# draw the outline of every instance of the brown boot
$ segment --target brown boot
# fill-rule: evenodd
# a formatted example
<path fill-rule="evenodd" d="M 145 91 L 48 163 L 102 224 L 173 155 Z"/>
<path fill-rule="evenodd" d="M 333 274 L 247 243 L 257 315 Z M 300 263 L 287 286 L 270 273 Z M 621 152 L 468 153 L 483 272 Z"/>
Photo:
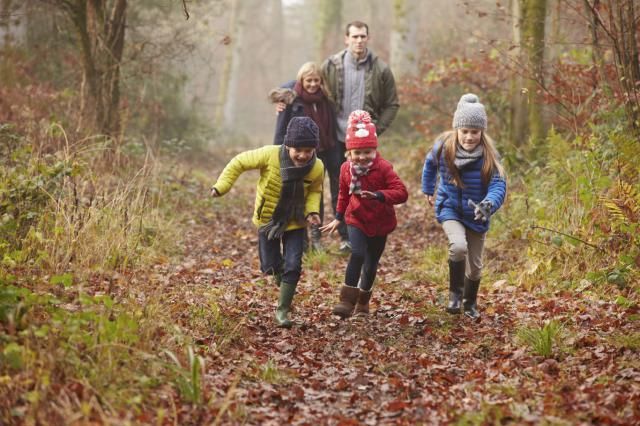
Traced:
<path fill-rule="evenodd" d="M 369 302 L 373 291 L 365 291 L 360 288 L 357 302 L 354 313 L 356 316 L 357 314 L 368 315 L 369 313 Z"/>
<path fill-rule="evenodd" d="M 356 287 L 352 287 L 345 285 L 343 285 L 340 292 L 340 302 L 336 305 L 332 311 L 334 315 L 338 315 L 343 319 L 350 317 L 352 314 L 359 295 L 359 289 Z"/>

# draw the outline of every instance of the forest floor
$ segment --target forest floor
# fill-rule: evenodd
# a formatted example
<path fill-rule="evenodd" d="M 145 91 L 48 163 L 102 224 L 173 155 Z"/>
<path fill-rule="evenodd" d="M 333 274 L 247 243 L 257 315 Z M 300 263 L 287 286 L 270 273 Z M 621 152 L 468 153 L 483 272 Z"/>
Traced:
<path fill-rule="evenodd" d="M 342 320 L 332 315 L 348 258 L 337 251 L 338 235 L 323 236 L 326 252 L 307 256 L 294 304 L 295 325 L 291 330 L 275 328 L 273 318 L 279 290 L 259 272 L 256 231 L 250 221 L 257 174 L 247 173 L 227 196 L 213 201 L 200 211 L 193 212 L 194 222 L 184 240 L 186 257 L 161 263 L 147 271 L 136 271 L 134 279 L 157 292 L 185 334 L 190 335 L 204 361 L 202 387 L 205 403 L 197 409 L 188 403 L 174 408 L 180 424 L 327 424 L 344 425 L 367 424 L 630 424 L 640 422 L 640 362 L 636 343 L 630 344 L 623 339 L 637 335 L 637 309 L 567 291 L 525 292 L 506 278 L 512 260 L 500 250 L 500 245 L 489 241 L 485 256 L 488 279 L 481 283 L 479 302 L 482 318 L 478 323 L 443 312 L 447 294 L 445 238 L 414 181 L 408 181 L 410 200 L 397 208 L 399 227 L 389 237 L 381 262 L 371 304 L 371 314 Z M 553 354 L 541 357 L 517 337 L 522 329 L 540 329 L 549 319 L 558 322 L 560 334 L 547 338 Z"/>

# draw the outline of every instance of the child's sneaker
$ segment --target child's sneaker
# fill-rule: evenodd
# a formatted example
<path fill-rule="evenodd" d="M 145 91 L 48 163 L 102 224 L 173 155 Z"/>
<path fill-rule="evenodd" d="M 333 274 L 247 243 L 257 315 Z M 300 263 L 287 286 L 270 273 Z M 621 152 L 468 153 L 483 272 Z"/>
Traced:
<path fill-rule="evenodd" d="M 348 240 L 344 240 L 340 243 L 339 250 L 340 252 L 345 253 L 350 253 L 352 248 L 351 245 L 351 244 Z"/>

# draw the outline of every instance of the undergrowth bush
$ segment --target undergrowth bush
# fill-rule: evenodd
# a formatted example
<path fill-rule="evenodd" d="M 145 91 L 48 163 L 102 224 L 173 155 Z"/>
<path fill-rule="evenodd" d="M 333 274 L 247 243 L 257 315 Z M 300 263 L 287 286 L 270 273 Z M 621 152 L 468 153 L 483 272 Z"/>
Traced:
<path fill-rule="evenodd" d="M 592 287 L 596 288 L 614 286 L 621 290 L 637 292 L 640 275 L 640 242 L 637 238 L 640 218 L 640 195 L 638 175 L 640 168 L 636 140 L 620 128 L 602 126 L 594 128 L 591 136 L 570 139 L 552 131 L 547 139 L 548 150 L 543 161 L 530 163 L 530 167 L 512 177 L 508 203 L 492 231 L 497 236 L 506 240 L 521 241 L 526 244 L 526 256 L 518 256 L 520 284 L 529 289 L 538 288 L 550 290 L 561 288 L 571 289 Z M 511 244 L 513 250 L 522 250 L 522 244 Z"/>
<path fill-rule="evenodd" d="M 0 129 L 0 137 L 7 155 L 3 156 L 4 165 L 0 173 L 0 255 L 5 266 L 29 265 L 58 272 L 69 269 L 102 270 L 121 270 L 156 254 L 155 250 L 169 249 L 170 241 L 174 240 L 170 214 L 170 201 L 164 198 L 164 182 L 157 162 L 147 161 L 136 170 L 124 170 L 108 173 L 96 167 L 96 157 L 85 144 L 80 151 L 59 151 L 52 154 L 34 155 L 28 141 L 12 132 L 10 127 L 5 126 Z"/>
<path fill-rule="evenodd" d="M 91 290 L 90 283 L 71 274 L 53 276 L 48 282 L 30 283 L 22 278 L 5 273 L 0 275 L 0 392 L 0 423 L 5 424 L 25 422 L 52 424 L 62 423 L 79 413 L 85 413 L 86 419 L 116 415 L 119 408 L 124 407 L 136 413 L 162 406 L 162 400 L 173 397 L 173 389 L 186 403 L 203 404 L 207 393 L 202 382 L 204 363 L 201 353 L 207 350 L 192 336 L 209 334 L 212 323 L 219 325 L 210 344 L 219 351 L 227 350 L 228 342 L 240 336 L 242 320 L 231 319 L 225 309 L 217 304 L 208 309 L 192 306 L 190 318 L 184 323 L 176 322 L 178 309 L 167 309 L 166 299 L 175 297 L 167 288 L 147 288 L 144 300 L 133 294 L 116 297 L 101 293 L 91 294 L 83 290 Z"/>
<path fill-rule="evenodd" d="M 40 123 L 48 128 L 40 132 L 61 139 L 46 150 L 22 129 L 6 125 L 0 127 L 0 289 L 0 411 L 0 423 L 62 423 L 81 414 L 86 422 L 104 415 L 114 416 L 122 406 L 139 413 L 162 404 L 159 400 L 176 391 L 185 402 L 202 403 L 205 394 L 199 382 L 201 348 L 194 342 L 192 331 L 204 336 L 212 325 L 219 327 L 212 341 L 217 351 L 223 351 L 242 333 L 242 322 L 232 320 L 213 295 L 210 306 L 186 309 L 190 316 L 184 324 L 175 324 L 183 305 L 167 310 L 166 300 L 169 289 L 130 280 L 132 269 L 166 261 L 167 257 L 181 250 L 179 236 L 192 221 L 193 211 L 202 209 L 203 184 L 197 176 L 184 170 L 182 147 L 171 153 L 145 151 L 122 158 L 112 164 L 105 162 L 105 141 L 98 138 L 69 142 L 61 126 Z M 163 349 L 175 355 L 172 359 Z"/>
<path fill-rule="evenodd" d="M 64 178 L 77 172 L 70 163 L 50 155 L 42 157 L 34 156 L 31 150 L 31 146 L 19 135 L 14 132 L 11 125 L 0 125 L 0 165 L 0 228 L 0 255 L 5 263 L 13 264 L 17 261 L 25 260 L 23 250 L 24 242 L 42 217 L 43 213 L 53 198 L 57 197 L 62 186 Z"/>
<path fill-rule="evenodd" d="M 220 330 L 211 340 L 217 351 L 222 351 L 242 333 L 242 322 L 234 321 L 213 295 L 210 306 L 185 310 L 190 316 L 183 324 L 176 323 L 182 305 L 167 309 L 168 288 L 135 280 L 131 271 L 167 261 L 167 257 L 180 251 L 181 236 L 192 221 L 193 211 L 202 207 L 203 185 L 183 163 L 202 154 L 213 135 L 211 129 L 192 106 L 180 101 L 183 83 L 171 85 L 163 78 L 156 80 L 158 90 L 145 97 L 132 90 L 123 91 L 123 140 L 110 140 L 87 129 L 77 106 L 81 103 L 77 60 L 66 55 L 31 56 L 17 48 L 0 67 L 3 78 L 0 107 L 0 396 L 0 424 L 40 424 L 89 423 L 121 416 L 123 407 L 135 415 L 152 412 L 150 407 L 161 407 L 177 395 L 186 402 L 202 403 L 206 394 L 200 383 L 202 345 L 194 341 L 190 327 L 203 336 L 214 323 Z M 159 424 L 165 413 L 153 409 Z"/>

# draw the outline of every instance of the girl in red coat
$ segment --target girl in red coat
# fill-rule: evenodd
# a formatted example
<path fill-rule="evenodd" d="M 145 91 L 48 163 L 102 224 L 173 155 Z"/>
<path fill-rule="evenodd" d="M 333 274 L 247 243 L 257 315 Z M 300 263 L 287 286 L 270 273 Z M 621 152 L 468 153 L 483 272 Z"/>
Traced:
<path fill-rule="evenodd" d="M 340 302 L 333 308 L 333 313 L 345 319 L 355 313 L 368 314 L 370 298 L 379 260 L 384 250 L 388 234 L 394 230 L 397 223 L 393 205 L 404 203 L 408 197 L 407 189 L 389 162 L 383 159 L 377 151 L 377 134 L 368 112 L 357 110 L 350 113 L 345 140 L 348 160 L 341 166 L 338 200 L 336 210 L 336 219 L 321 228 L 323 232 L 333 232 L 342 221 L 346 222 L 352 250 L 345 276 L 345 283 L 340 292 Z"/>

